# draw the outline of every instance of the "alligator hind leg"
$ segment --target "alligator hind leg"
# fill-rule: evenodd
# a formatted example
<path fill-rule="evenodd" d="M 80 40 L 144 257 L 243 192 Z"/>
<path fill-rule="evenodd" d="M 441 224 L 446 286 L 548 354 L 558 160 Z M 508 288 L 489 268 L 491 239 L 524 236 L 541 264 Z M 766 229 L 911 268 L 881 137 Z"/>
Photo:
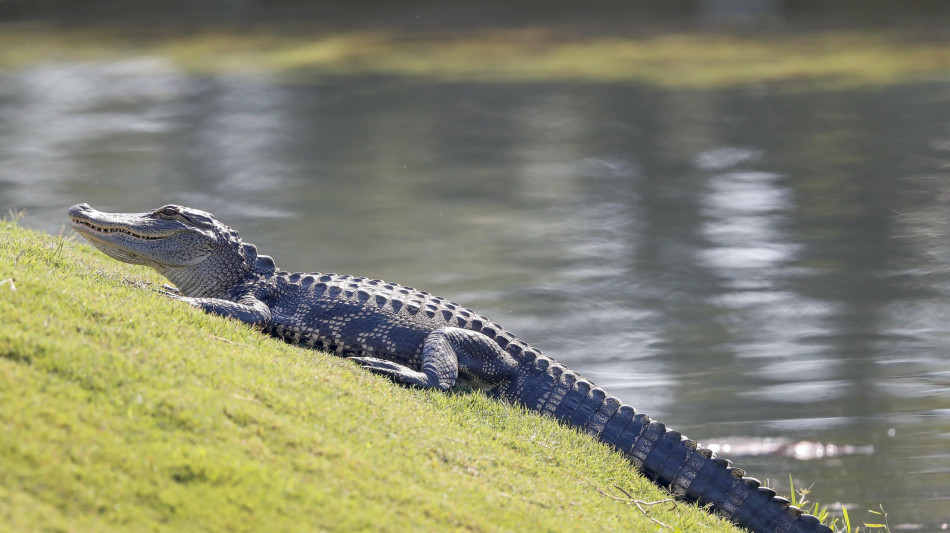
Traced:
<path fill-rule="evenodd" d="M 517 367 L 515 360 L 489 337 L 474 331 L 451 327 L 436 329 L 427 336 L 422 351 L 422 363 L 419 371 L 387 360 L 369 357 L 350 357 L 365 369 L 388 376 L 398 383 L 425 388 L 448 390 L 460 382 L 480 388 L 492 388 L 511 379 Z"/>

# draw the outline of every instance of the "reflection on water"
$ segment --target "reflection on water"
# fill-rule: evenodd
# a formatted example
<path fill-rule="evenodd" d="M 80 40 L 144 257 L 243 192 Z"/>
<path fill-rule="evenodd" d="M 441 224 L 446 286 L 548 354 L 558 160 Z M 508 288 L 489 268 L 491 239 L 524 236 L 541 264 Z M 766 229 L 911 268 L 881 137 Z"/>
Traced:
<path fill-rule="evenodd" d="M 844 455 L 871 455 L 875 452 L 873 445 L 857 446 L 805 441 L 793 442 L 787 439 L 775 438 L 752 439 L 748 438 L 727 439 L 723 442 L 706 442 L 707 447 L 718 454 L 730 457 L 769 455 L 781 455 L 801 460 L 826 459 Z"/>
<path fill-rule="evenodd" d="M 83 201 L 105 210 L 145 210 L 171 201 L 211 210 L 287 268 L 363 274 L 426 288 L 484 312 L 632 404 L 699 439 L 723 439 L 737 451 L 742 443 L 771 443 L 779 452 L 752 453 L 740 462 L 780 488 L 791 471 L 797 483 L 813 483 L 812 498 L 862 508 L 883 504 L 894 521 L 933 527 L 945 522 L 950 482 L 950 365 L 946 356 L 950 348 L 950 246 L 947 241 L 950 188 L 950 84 L 923 84 L 851 91 L 782 93 L 766 89 L 662 90 L 628 85 L 427 83 L 388 78 L 315 78 L 287 83 L 265 76 L 188 76 L 162 60 L 145 58 L 112 63 L 44 64 L 0 74 L 0 209 L 27 208 L 24 224 L 59 232 L 67 205 Z M 814 461 L 796 462 L 797 449 L 810 447 Z"/>

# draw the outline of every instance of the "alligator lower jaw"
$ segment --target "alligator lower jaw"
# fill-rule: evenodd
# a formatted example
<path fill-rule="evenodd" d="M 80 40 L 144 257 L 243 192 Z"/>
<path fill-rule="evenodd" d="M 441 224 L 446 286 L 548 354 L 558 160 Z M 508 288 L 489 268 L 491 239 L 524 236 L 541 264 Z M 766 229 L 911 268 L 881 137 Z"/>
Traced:
<path fill-rule="evenodd" d="M 123 227 L 109 226 L 102 226 L 89 221 L 77 218 L 71 218 L 71 224 L 72 228 L 83 235 L 100 236 L 104 236 L 110 234 L 121 233 L 142 240 L 157 240 L 165 238 L 172 234 L 151 235 L 147 235 L 135 232 Z"/>

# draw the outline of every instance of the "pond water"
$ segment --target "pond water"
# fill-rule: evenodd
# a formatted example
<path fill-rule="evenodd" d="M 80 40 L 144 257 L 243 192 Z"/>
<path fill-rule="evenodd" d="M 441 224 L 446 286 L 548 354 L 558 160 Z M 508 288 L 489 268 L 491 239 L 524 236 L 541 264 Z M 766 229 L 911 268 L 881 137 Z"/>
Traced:
<path fill-rule="evenodd" d="M 720 89 L 664 89 L 628 83 L 448 82 L 380 76 L 297 76 L 291 81 L 264 74 L 189 74 L 159 57 L 134 57 L 126 60 L 45 62 L 0 72 L 0 210 L 26 209 L 22 224 L 59 233 L 69 205 L 84 201 L 101 210 L 142 211 L 173 202 L 210 210 L 287 269 L 360 274 L 415 286 L 477 309 L 639 409 L 703 442 L 719 444 L 749 472 L 787 493 L 789 474 L 821 503 L 847 505 L 854 516 L 883 503 L 892 524 L 934 531 L 950 520 L 950 241 L 950 82 L 912 83 L 873 88 L 786 90 L 771 85 Z"/>

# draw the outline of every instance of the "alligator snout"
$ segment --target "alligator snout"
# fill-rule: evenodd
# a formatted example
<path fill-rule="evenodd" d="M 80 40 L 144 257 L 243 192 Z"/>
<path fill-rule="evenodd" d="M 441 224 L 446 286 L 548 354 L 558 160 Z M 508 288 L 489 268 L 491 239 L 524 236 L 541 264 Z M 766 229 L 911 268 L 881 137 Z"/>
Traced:
<path fill-rule="evenodd" d="M 68 215 L 73 216 L 79 213 L 92 210 L 91 206 L 86 203 L 82 203 L 71 206 L 68 210 Z"/>

